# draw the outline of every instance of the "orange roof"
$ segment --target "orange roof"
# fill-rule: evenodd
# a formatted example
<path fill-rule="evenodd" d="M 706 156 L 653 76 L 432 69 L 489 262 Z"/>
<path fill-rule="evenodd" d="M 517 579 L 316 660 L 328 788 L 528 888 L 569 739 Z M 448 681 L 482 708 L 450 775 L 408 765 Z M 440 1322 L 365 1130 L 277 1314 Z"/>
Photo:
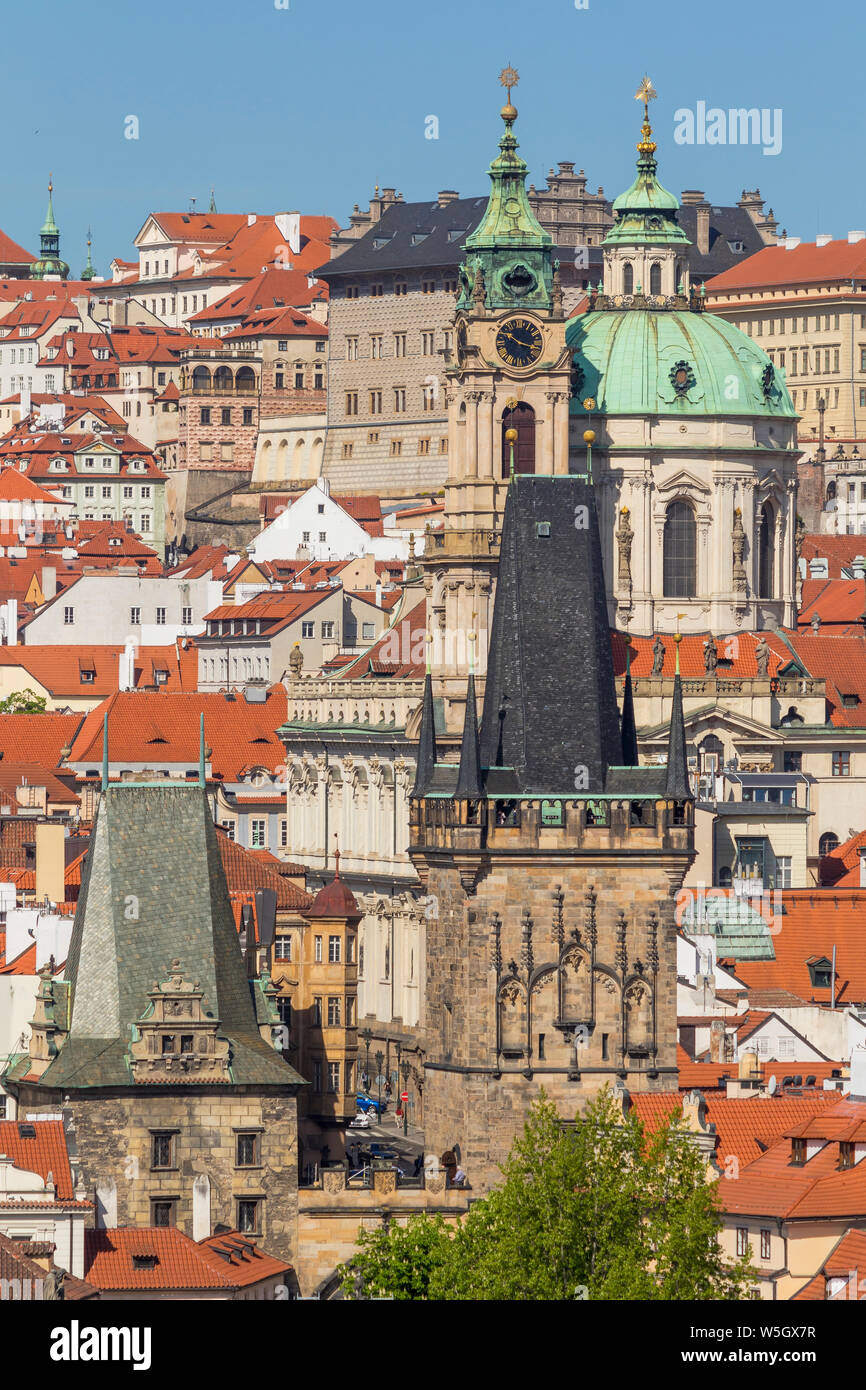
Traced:
<path fill-rule="evenodd" d="M 59 493 L 36 484 L 18 470 L 10 467 L 2 467 L 0 471 L 0 504 L 9 501 L 26 501 L 59 508 L 71 508 L 75 505 L 69 500 L 64 499 Z"/>
<path fill-rule="evenodd" d="M 861 886 L 860 875 L 861 849 L 866 848 L 866 831 L 861 831 L 854 835 L 821 860 L 820 875 L 822 885 L 839 889 L 846 887 L 857 888 Z"/>
<path fill-rule="evenodd" d="M 827 1285 L 831 1278 L 844 1278 L 844 1286 L 832 1295 L 833 1301 L 861 1300 L 866 1299 L 866 1284 L 858 1272 L 862 1265 L 866 1273 L 866 1233 L 849 1229 L 835 1245 L 816 1276 L 793 1296 L 793 1301 L 823 1301 L 828 1298 Z"/>
<path fill-rule="evenodd" d="M 426 634 L 426 599 L 422 598 L 405 615 L 401 614 L 371 647 L 359 657 L 352 659 L 339 672 L 339 678 L 356 679 L 368 675 L 388 675 L 395 678 L 417 678 L 424 675 L 426 660 L 425 638 Z M 409 595 L 404 589 L 401 594 Z"/>
<path fill-rule="evenodd" d="M 20 667 L 55 698 L 106 696 L 117 690 L 119 675 L 119 657 L 125 651 L 122 645 L 99 646 L 91 645 L 20 645 L 0 647 L 0 666 Z M 161 692 L 196 689 L 199 659 L 192 643 L 187 650 L 175 644 L 168 646 L 140 646 L 135 652 L 134 675 L 137 691 L 154 684 L 154 669 L 164 669 L 169 674 Z M 92 680 L 81 682 L 82 662 L 94 673 Z"/>
<path fill-rule="evenodd" d="M 287 1272 L 292 1266 L 256 1250 L 255 1243 L 232 1232 L 223 1237 L 211 1237 L 200 1245 L 175 1227 L 119 1228 L 85 1231 L 85 1274 L 88 1282 L 103 1290 L 232 1290 Z M 226 1242 L 231 1254 L 226 1259 L 219 1254 L 221 1240 Z M 251 1254 L 240 1250 L 238 1242 L 253 1248 Z"/>
<path fill-rule="evenodd" d="M 258 766 L 273 772 L 285 764 L 285 751 L 275 731 L 286 719 L 287 697 L 283 685 L 270 686 L 265 702 L 249 704 L 242 695 L 228 702 L 223 693 L 177 692 L 117 692 L 87 715 L 74 742 L 68 763 L 83 769 L 101 765 L 103 718 L 107 712 L 109 721 L 109 751 L 112 764 L 142 764 L 147 766 L 177 763 L 193 769 L 198 767 L 200 714 L 204 712 L 206 744 L 213 750 L 210 759 L 213 773 L 228 782 L 238 781 L 244 771 Z"/>
<path fill-rule="evenodd" d="M 802 1120 L 815 1114 L 825 1112 L 839 1102 L 838 1093 L 816 1090 L 798 1097 L 754 1097 L 739 1099 L 706 1095 L 706 1124 L 715 1125 L 717 1136 L 715 1159 L 723 1169 L 734 1157 L 742 1168 L 760 1158 L 768 1146 Z M 682 1093 L 672 1093 L 667 1095 L 635 1095 L 631 1097 L 632 1104 L 648 1131 L 664 1123 L 682 1107 Z"/>
<path fill-rule="evenodd" d="M 269 888 L 276 892 L 277 907 L 284 909 L 307 909 L 313 904 L 313 895 L 298 887 L 262 860 L 260 852 L 248 850 L 235 842 L 221 829 L 217 835 L 221 858 L 230 893 L 241 895 L 253 902 L 256 889 Z"/>
<path fill-rule="evenodd" d="M 0 1152 L 8 1156 L 16 1167 L 38 1174 L 45 1180 L 51 1173 L 56 1189 L 57 1201 L 74 1201 L 75 1194 L 63 1123 L 59 1120 L 40 1120 L 31 1122 L 20 1121 L 0 1121 Z"/>
<path fill-rule="evenodd" d="M 791 1164 L 791 1140 L 780 1137 L 767 1151 L 741 1171 L 737 1181 L 719 1184 L 722 1207 L 730 1213 L 766 1214 L 791 1219 L 807 1219 L 861 1217 L 866 1209 L 866 1170 L 862 1161 L 849 1169 L 840 1170 L 838 1138 L 828 1139 L 820 1149 L 800 1167 Z M 836 1119 L 866 1122 L 866 1103 L 843 1098 L 821 1116 L 824 1122 Z"/>
<path fill-rule="evenodd" d="M 0 966 L 0 975 L 33 976 L 37 975 L 37 968 L 36 943 L 34 942 L 16 957 Z M 33 873 L 34 887 L 35 889 L 35 869 Z M 26 877 L 26 874 L 18 877 Z M 20 883 L 16 886 L 21 887 Z"/>
<path fill-rule="evenodd" d="M 32 763 L 38 758 L 39 765 L 44 768 L 56 768 L 61 763 L 61 751 L 71 744 L 83 720 L 83 714 L 63 714 L 47 712 L 39 714 L 0 714 L 0 767 L 7 763 Z M 32 648 L 12 650 L 38 650 Z"/>
<path fill-rule="evenodd" d="M 866 554 L 866 536 L 852 534 L 808 534 L 803 539 L 801 557 L 807 561 L 816 558 L 825 558 L 828 562 L 829 579 L 841 578 L 841 568 L 850 568 L 854 559 Z"/>
<path fill-rule="evenodd" d="M 866 1002 L 866 890 L 845 889 L 841 891 L 831 889 L 782 890 L 784 909 L 780 929 L 772 936 L 775 960 L 738 961 L 737 974 L 749 987 L 786 989 L 808 1002 L 831 1004 L 831 988 L 812 985 L 808 962 L 824 958 L 831 961 L 834 944 L 836 948 L 836 1002 L 845 1006 Z"/>
<path fill-rule="evenodd" d="M 783 245 L 766 247 L 706 282 L 708 307 L 715 295 L 740 290 L 814 284 L 844 283 L 845 292 L 850 293 L 850 283 L 853 278 L 866 279 L 866 239 L 851 244 L 846 240 L 833 240 L 822 246 L 812 243 L 802 243 L 789 250 Z"/>
<path fill-rule="evenodd" d="M 205 615 L 205 621 L 237 621 L 247 619 L 268 619 L 281 625 L 293 621 L 337 591 L 329 588 L 328 590 L 278 591 L 263 592 L 240 604 L 220 604 Z M 275 629 L 271 627 L 267 630 L 271 635 Z"/>
<path fill-rule="evenodd" d="M 803 628 L 810 626 L 815 616 L 819 617 L 822 625 L 854 625 L 851 635 L 863 636 L 862 618 L 866 609 L 866 579 L 809 579 L 803 581 L 802 600 L 798 615 L 798 627 Z"/>
<path fill-rule="evenodd" d="M 37 258 L 28 252 L 5 233 L 0 230 L 0 264 L 9 265 L 32 265 Z"/>

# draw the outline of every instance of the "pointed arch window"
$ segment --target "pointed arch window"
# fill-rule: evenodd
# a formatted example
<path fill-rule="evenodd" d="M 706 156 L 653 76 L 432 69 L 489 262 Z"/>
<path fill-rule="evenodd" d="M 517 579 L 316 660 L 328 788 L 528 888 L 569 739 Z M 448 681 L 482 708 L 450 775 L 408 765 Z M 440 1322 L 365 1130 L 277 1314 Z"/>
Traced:
<path fill-rule="evenodd" d="M 663 537 L 663 591 L 665 597 L 680 598 L 694 597 L 696 592 L 696 523 L 694 511 L 687 502 L 680 500 L 671 503 L 667 508 Z"/>
<path fill-rule="evenodd" d="M 661 264 L 655 261 L 651 266 L 650 271 L 650 295 L 661 295 Z"/>
<path fill-rule="evenodd" d="M 625 262 L 623 269 L 623 293 L 629 295 L 633 293 L 634 279 L 633 267 L 631 262 Z"/>
<path fill-rule="evenodd" d="M 773 510 L 766 502 L 761 508 L 758 538 L 758 597 L 769 598 L 774 597 L 773 586 L 773 547 L 774 525 Z"/>

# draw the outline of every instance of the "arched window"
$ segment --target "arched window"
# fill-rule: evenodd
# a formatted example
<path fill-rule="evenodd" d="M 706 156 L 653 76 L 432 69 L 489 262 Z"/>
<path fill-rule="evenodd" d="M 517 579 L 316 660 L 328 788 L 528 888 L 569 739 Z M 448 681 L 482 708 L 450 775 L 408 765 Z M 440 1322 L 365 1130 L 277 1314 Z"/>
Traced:
<path fill-rule="evenodd" d="M 836 480 L 832 480 L 827 484 L 826 497 L 827 502 L 834 501 L 836 498 Z"/>
<path fill-rule="evenodd" d="M 518 437 L 513 446 L 514 470 L 516 474 L 533 474 L 535 459 L 535 413 L 531 406 L 521 402 L 513 409 L 505 409 L 502 418 L 502 478 L 510 477 L 512 445 L 506 440 L 506 432 L 512 428 L 516 429 Z"/>
<path fill-rule="evenodd" d="M 690 505 L 683 501 L 675 501 L 667 507 L 663 538 L 663 592 L 665 597 L 678 598 L 688 598 L 696 595 L 696 523 L 694 513 Z"/>
<path fill-rule="evenodd" d="M 771 507 L 765 503 L 761 509 L 758 539 L 758 597 L 773 598 L 773 549 L 774 519 Z"/>
<path fill-rule="evenodd" d="M 623 267 L 623 294 L 632 294 L 634 281 L 633 267 L 630 262 L 626 262 Z"/>
<path fill-rule="evenodd" d="M 192 374 L 193 393 L 196 394 L 209 392 L 211 388 L 211 375 L 207 366 L 201 365 L 195 367 Z"/>
<path fill-rule="evenodd" d="M 833 852 L 839 846 L 839 838 L 832 832 L 826 832 L 820 837 L 819 844 L 819 855 L 823 857 Z"/>
<path fill-rule="evenodd" d="M 214 375 L 214 388 L 215 392 L 229 393 L 232 389 L 234 384 L 233 376 L 230 368 L 225 365 L 221 365 L 216 368 Z"/>
<path fill-rule="evenodd" d="M 661 267 L 660 263 L 656 262 L 651 265 L 650 272 L 650 295 L 661 295 Z"/>

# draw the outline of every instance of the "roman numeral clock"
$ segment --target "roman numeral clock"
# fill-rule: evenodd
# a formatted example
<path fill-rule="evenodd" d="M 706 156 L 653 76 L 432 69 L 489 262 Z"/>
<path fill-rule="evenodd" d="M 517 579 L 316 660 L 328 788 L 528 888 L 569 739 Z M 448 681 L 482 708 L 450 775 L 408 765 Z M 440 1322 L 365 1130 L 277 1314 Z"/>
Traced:
<path fill-rule="evenodd" d="M 496 335 L 495 344 L 497 355 L 507 365 L 513 367 L 526 367 L 535 363 L 539 358 L 543 349 L 543 338 L 539 329 L 529 318 L 508 318 L 501 324 Z"/>

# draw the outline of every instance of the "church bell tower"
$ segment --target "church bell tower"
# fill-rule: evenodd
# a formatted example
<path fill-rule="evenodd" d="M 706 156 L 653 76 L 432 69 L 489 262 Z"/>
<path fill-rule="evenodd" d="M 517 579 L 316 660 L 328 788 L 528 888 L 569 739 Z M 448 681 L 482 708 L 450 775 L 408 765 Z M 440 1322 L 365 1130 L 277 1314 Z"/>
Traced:
<path fill-rule="evenodd" d="M 477 650 L 482 663 L 487 650 L 499 549 L 499 535 L 509 478 L 522 475 L 560 475 L 568 473 L 568 403 L 570 360 L 566 347 L 562 292 L 550 234 L 541 227 L 530 207 L 525 185 L 527 166 L 519 154 L 513 129 L 518 113 L 510 98 L 519 74 L 507 67 L 499 77 L 509 96 L 500 113 L 504 124 L 498 155 L 489 166 L 491 189 L 485 214 L 465 244 L 466 259 L 460 270 L 452 349 L 445 356 L 450 468 L 446 486 L 444 531 L 435 536 L 425 557 L 430 597 L 433 675 L 444 702 L 446 729 L 457 733 L 462 726 L 471 633 L 477 633 Z"/>

